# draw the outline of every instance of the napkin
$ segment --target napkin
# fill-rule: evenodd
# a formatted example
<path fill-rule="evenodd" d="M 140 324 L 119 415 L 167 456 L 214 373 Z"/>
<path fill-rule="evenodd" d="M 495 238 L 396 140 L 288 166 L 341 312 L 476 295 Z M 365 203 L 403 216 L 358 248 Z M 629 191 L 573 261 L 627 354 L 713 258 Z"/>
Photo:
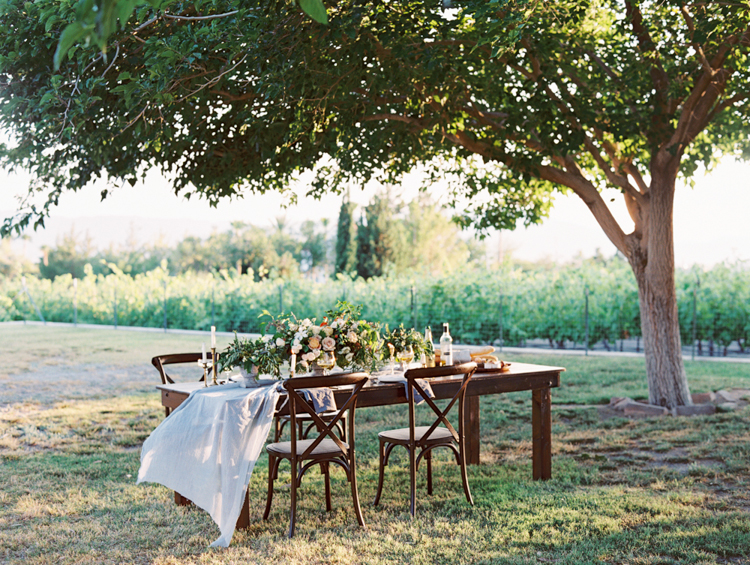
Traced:
<path fill-rule="evenodd" d="M 307 402 L 311 403 L 316 413 L 323 413 L 337 410 L 337 407 L 332 389 L 328 388 L 317 388 L 315 389 L 300 389 L 300 391 Z"/>
<path fill-rule="evenodd" d="M 408 382 L 403 373 L 398 373 L 391 374 L 388 372 L 384 373 L 379 373 L 375 375 L 377 377 L 379 382 L 394 382 L 403 383 L 406 388 L 406 394 L 409 395 Z M 428 380 L 422 379 L 414 379 L 424 391 L 429 398 L 436 398 Z M 415 389 L 415 404 L 417 405 L 423 403 L 424 399 Z"/>

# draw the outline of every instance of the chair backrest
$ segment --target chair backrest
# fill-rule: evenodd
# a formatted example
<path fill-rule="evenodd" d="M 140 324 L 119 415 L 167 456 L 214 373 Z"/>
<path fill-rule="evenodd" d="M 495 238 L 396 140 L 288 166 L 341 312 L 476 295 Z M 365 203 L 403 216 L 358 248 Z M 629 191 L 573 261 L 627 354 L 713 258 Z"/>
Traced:
<path fill-rule="evenodd" d="M 291 378 L 284 382 L 284 387 L 289 393 L 289 409 L 291 421 L 295 421 L 298 411 L 310 416 L 319 434 L 303 453 L 297 453 L 297 440 L 295 432 L 291 434 L 292 454 L 299 460 L 305 459 L 326 438 L 332 439 L 342 451 L 347 458 L 354 447 L 354 415 L 358 394 L 368 379 L 367 373 L 359 372 L 324 376 L 298 377 Z M 339 406 L 336 415 L 331 419 L 323 420 L 306 400 L 299 389 L 313 389 L 314 388 L 352 386 L 350 395 L 343 405 Z M 348 411 L 348 445 L 344 444 L 336 432 L 336 425 Z"/>
<path fill-rule="evenodd" d="M 415 393 L 421 396 L 437 417 L 422 437 L 421 441 L 426 442 L 435 430 L 442 424 L 449 430 L 455 440 L 459 441 L 463 419 L 465 393 L 469 382 L 477 369 L 477 364 L 473 362 L 458 365 L 429 368 L 408 369 L 405 374 L 408 385 L 410 442 L 415 443 L 416 414 L 415 409 Z M 429 397 L 417 380 L 451 376 L 462 376 L 461 385 L 444 409 L 440 409 L 436 404 L 433 399 Z M 458 403 L 458 432 L 448 419 L 448 414 Z"/>
<path fill-rule="evenodd" d="M 172 354 L 156 356 L 152 358 L 151 362 L 158 371 L 163 384 L 173 383 L 175 382 L 165 370 L 165 366 L 173 364 L 180 364 L 195 363 L 202 358 L 202 353 L 180 353 L 176 354 Z M 199 380 L 202 380 L 203 374 Z"/>

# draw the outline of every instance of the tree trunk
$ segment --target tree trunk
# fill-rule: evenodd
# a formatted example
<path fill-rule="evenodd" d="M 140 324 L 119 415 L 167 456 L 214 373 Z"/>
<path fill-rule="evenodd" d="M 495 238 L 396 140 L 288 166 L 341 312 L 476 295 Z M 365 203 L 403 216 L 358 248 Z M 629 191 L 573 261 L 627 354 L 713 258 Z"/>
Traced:
<path fill-rule="evenodd" d="M 656 159 L 652 171 L 652 183 L 649 191 L 648 210 L 645 228 L 645 250 L 642 238 L 637 238 L 639 245 L 632 245 L 629 260 L 638 285 L 641 322 L 649 390 L 649 403 L 671 408 L 692 403 L 683 363 L 674 274 L 675 269 L 673 235 L 673 201 L 677 168 L 670 161 L 675 157 L 668 159 Z"/>

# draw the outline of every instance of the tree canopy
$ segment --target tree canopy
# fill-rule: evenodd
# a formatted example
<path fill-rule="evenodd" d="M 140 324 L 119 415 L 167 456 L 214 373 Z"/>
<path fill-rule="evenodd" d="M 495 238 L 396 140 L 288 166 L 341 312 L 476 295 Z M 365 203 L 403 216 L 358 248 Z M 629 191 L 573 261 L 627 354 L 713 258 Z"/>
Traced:
<path fill-rule="evenodd" d="M 162 2 L 158 11 L 148 4 L 138 8 L 123 30 L 115 32 L 106 57 L 94 46 L 75 46 L 57 73 L 51 66 L 61 28 L 75 18 L 75 4 L 67 0 L 5 1 L 0 4 L 0 16 L 8 32 L 2 37 L 2 126 L 15 133 L 16 145 L 3 151 L 3 166 L 30 168 L 36 175 L 35 190 L 47 197 L 4 226 L 4 231 L 42 217 L 65 190 L 76 190 L 104 173 L 114 182 L 134 182 L 148 167 L 159 167 L 174 179 L 175 192 L 204 195 L 210 202 L 243 191 L 287 190 L 289 180 L 304 169 L 318 168 L 314 191 L 335 190 L 348 180 L 363 182 L 374 176 L 392 179 L 422 162 L 435 175 L 452 181 L 457 194 L 478 200 L 463 218 L 482 227 L 513 227 L 517 221 L 535 222 L 547 211 L 549 192 L 560 185 L 584 194 L 601 222 L 612 223 L 595 189 L 613 185 L 634 200 L 649 173 L 652 150 L 665 145 L 684 156 L 681 171 L 689 176 L 700 163 L 711 165 L 719 152 L 748 155 L 747 2 L 695 3 L 674 0 L 658 3 L 589 1 L 542 3 L 465 1 L 448 10 L 439 2 L 408 1 L 385 4 L 361 1 L 341 2 L 329 8 L 329 26 L 320 25 L 286 2 Z M 709 110 L 700 119 L 686 119 L 698 109 Z"/>
<path fill-rule="evenodd" d="M 663 340 L 645 348 L 672 359 L 649 367 L 649 379 L 659 371 L 684 381 L 676 319 L 671 215 L 676 177 L 689 177 L 702 165 L 710 168 L 722 154 L 750 157 L 750 63 L 750 5 L 747 1 L 531 0 L 396 1 L 343 0 L 328 6 L 328 26 L 310 19 L 295 5 L 277 0 L 168 2 L 142 5 L 112 38 L 106 56 L 95 46 L 74 46 L 57 72 L 52 67 L 59 32 L 77 17 L 71 0 L 3 1 L 0 12 L 6 33 L 0 40 L 0 125 L 15 133 L 16 145 L 2 151 L 2 165 L 31 168 L 37 178 L 31 194 L 42 196 L 3 224 L 3 232 L 42 220 L 65 190 L 76 190 L 103 173 L 115 182 L 133 182 L 149 167 L 159 167 L 173 178 L 176 193 L 204 196 L 210 203 L 242 192 L 287 191 L 290 181 L 304 170 L 315 170 L 311 192 L 335 191 L 376 178 L 392 183 L 419 164 L 429 180 L 447 182 L 457 201 L 468 198 L 469 206 L 459 212 L 462 223 L 484 229 L 539 221 L 548 211 L 553 190 L 572 190 L 583 199 L 608 237 L 629 261 L 639 283 L 645 342 Z M 604 186 L 621 190 L 634 224 L 632 231 L 617 223 L 600 191 Z M 676 396 L 660 392 L 651 400 L 672 405 L 686 401 L 687 386 Z"/>

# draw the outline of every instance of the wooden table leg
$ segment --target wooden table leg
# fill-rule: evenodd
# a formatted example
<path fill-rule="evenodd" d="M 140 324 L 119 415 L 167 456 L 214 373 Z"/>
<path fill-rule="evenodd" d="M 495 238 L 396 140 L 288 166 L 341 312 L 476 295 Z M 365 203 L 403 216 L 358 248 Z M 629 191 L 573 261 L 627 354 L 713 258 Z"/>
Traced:
<path fill-rule="evenodd" d="M 183 496 L 179 493 L 176 491 L 174 491 L 174 496 L 175 504 L 179 506 L 187 506 L 192 504 L 191 500 Z"/>
<path fill-rule="evenodd" d="M 246 493 L 241 511 L 236 523 L 236 528 L 237 530 L 249 528 L 250 523 L 249 512 L 249 494 L 247 490 Z"/>
<path fill-rule="evenodd" d="M 532 452 L 533 470 L 533 480 L 546 480 L 551 478 L 551 397 L 549 388 L 532 391 L 532 418 L 533 440 Z"/>
<path fill-rule="evenodd" d="M 479 396 L 466 396 L 464 408 L 464 422 L 462 422 L 464 432 L 467 463 L 469 465 L 478 465 L 480 462 L 480 413 Z"/>

